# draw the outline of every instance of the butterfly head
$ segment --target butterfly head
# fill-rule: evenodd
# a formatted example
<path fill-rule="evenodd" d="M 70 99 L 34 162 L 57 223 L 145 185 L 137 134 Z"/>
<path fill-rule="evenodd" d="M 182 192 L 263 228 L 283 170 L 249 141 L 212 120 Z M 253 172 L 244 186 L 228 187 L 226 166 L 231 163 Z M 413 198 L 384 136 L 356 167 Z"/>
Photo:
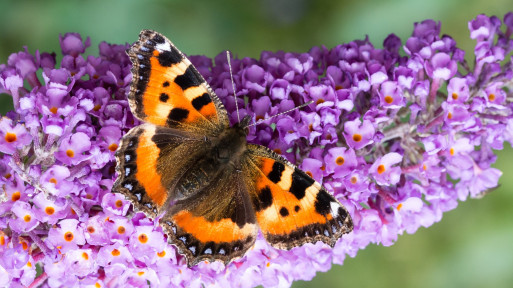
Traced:
<path fill-rule="evenodd" d="M 249 128 L 247 127 L 251 126 L 249 124 L 251 120 L 251 116 L 250 115 L 246 115 L 240 122 L 235 124 L 234 127 L 243 131 L 245 135 L 248 135 L 249 133 Z"/>

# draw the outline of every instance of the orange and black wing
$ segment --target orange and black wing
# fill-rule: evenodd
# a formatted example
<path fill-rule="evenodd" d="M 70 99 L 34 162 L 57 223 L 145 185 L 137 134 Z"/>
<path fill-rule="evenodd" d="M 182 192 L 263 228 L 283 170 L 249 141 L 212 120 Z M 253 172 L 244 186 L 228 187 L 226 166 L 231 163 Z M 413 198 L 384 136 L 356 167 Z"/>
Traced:
<path fill-rule="evenodd" d="M 338 239 L 344 234 L 352 231 L 353 227 L 352 220 L 346 208 L 317 182 L 283 158 L 264 146 L 250 144 L 246 155 L 243 159 L 244 166 L 243 172 L 248 189 L 256 215 L 257 222 L 265 238 L 272 246 L 282 249 L 288 249 L 308 243 L 313 243 L 321 241 L 333 247 Z"/>
<path fill-rule="evenodd" d="M 142 121 L 158 125 L 210 135 L 220 131 L 229 126 L 229 122 L 225 108 L 205 80 L 187 58 L 164 36 L 154 31 L 142 30 L 139 36 L 139 40 L 127 52 L 133 64 L 132 71 L 133 76 L 128 99 L 133 114 Z"/>
<path fill-rule="evenodd" d="M 157 126 L 147 123 L 133 128 L 122 138 L 121 143 L 116 153 L 118 177 L 111 190 L 124 194 L 133 203 L 136 210 L 142 211 L 151 217 L 155 217 L 164 210 L 170 200 L 175 198 L 173 187 L 184 173 L 206 153 L 203 138 L 196 138 L 195 134 L 170 128 Z"/>
<path fill-rule="evenodd" d="M 196 194 L 175 202 L 171 209 L 159 222 L 169 236 L 170 243 L 176 245 L 181 254 L 186 256 L 189 267 L 196 265 L 199 261 L 221 261 L 227 264 L 237 257 L 242 257 L 245 253 L 255 242 L 258 230 L 252 205 L 241 174 L 232 167 L 222 170 L 216 178 L 210 180 L 207 186 Z"/>

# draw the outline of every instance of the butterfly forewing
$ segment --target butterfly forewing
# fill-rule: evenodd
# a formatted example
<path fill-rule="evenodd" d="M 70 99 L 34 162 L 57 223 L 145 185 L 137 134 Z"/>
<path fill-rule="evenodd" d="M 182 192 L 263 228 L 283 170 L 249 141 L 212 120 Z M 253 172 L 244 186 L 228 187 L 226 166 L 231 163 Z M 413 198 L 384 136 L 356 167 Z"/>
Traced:
<path fill-rule="evenodd" d="M 158 125 L 198 132 L 198 133 L 211 134 L 218 132 L 229 125 L 226 111 L 218 98 L 197 70 L 185 56 L 164 36 L 156 32 L 148 30 L 144 30 L 140 33 L 139 40 L 127 51 L 133 64 L 132 71 L 133 77 L 130 91 L 128 98 L 132 113 L 140 120 Z"/>
<path fill-rule="evenodd" d="M 352 231 L 353 226 L 352 221 L 345 207 L 331 195 L 317 182 L 283 158 L 264 146 L 254 145 L 248 145 L 248 154 L 243 160 L 248 168 L 244 170 L 245 177 L 259 226 L 267 241 L 275 247 L 282 249 L 289 249 L 309 242 L 313 243 L 320 241 L 333 246 L 343 234 Z"/>

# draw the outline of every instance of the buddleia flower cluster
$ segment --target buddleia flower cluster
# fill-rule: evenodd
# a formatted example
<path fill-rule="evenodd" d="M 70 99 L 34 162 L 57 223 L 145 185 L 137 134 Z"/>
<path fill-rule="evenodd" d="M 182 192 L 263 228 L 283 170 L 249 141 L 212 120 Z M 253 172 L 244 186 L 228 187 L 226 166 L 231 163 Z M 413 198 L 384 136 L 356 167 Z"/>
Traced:
<path fill-rule="evenodd" d="M 493 150 L 502 149 L 504 142 L 513 143 L 513 68 L 511 58 L 513 47 L 513 15 L 510 11 L 503 19 L 479 15 L 467 24 L 475 44 L 474 51 L 462 51 L 451 36 L 440 35 L 440 23 L 431 20 L 415 23 L 412 35 L 403 42 L 392 33 L 384 40 L 382 49 L 378 49 L 366 38 L 331 48 L 315 47 L 306 53 L 262 52 L 260 58 L 231 59 L 237 99 L 233 95 L 228 63 L 224 52 L 213 58 L 192 55 L 191 60 L 225 105 L 233 123 L 237 120 L 236 100 L 240 116 L 251 115 L 256 122 L 313 100 L 308 106 L 264 121 L 251 127 L 247 141 L 266 146 L 281 154 L 325 186 L 349 211 L 354 222 L 354 231 L 342 237 L 333 249 L 320 242 L 284 251 L 271 248 L 260 235 L 254 247 L 243 257 L 229 264 L 202 262 L 191 268 L 166 238 L 157 222 L 133 211 L 131 203 L 110 190 L 116 177 L 114 155 L 122 135 L 140 122 L 131 115 L 126 96 L 131 82 L 130 62 L 125 52 L 129 45 L 99 44 L 99 56 L 83 55 L 91 42 L 72 32 L 59 37 L 61 50 L 60 54 L 25 50 L 12 54 L 0 68 L 0 93 L 12 96 L 14 110 L 1 117 L 0 128 L 0 286 L 19 287 L 113 287 L 122 286 L 145 287 L 218 287 L 289 286 L 295 280 L 311 280 L 317 271 L 328 271 L 333 263 L 342 264 L 346 256 L 355 257 L 358 251 L 371 243 L 390 245 L 404 232 L 410 233 L 441 220 L 442 215 L 469 197 L 480 197 L 497 186 L 501 172 L 491 167 L 496 159 Z"/>

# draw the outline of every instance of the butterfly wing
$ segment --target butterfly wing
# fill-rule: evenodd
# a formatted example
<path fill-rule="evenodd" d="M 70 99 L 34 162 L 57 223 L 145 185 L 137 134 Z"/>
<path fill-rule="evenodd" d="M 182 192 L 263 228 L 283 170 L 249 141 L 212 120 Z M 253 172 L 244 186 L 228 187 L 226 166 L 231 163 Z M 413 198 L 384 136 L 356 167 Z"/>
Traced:
<path fill-rule="evenodd" d="M 175 197 L 172 188 L 186 171 L 188 167 L 194 164 L 205 152 L 204 139 L 192 133 L 146 123 L 133 128 L 124 136 L 116 153 L 118 177 L 111 190 L 124 194 L 134 205 L 135 209 L 145 212 L 149 217 L 154 217 L 164 210 L 167 202 Z"/>
<path fill-rule="evenodd" d="M 243 160 L 244 165 L 243 172 L 256 216 L 257 222 L 265 238 L 272 246 L 282 249 L 290 249 L 308 242 L 313 243 L 321 241 L 333 247 L 338 239 L 344 234 L 352 231 L 353 227 L 352 220 L 346 208 L 317 182 L 285 159 L 263 146 L 249 144 L 247 153 Z"/>
<path fill-rule="evenodd" d="M 211 179 L 209 185 L 196 195 L 177 201 L 166 215 L 161 219 L 160 223 L 168 235 L 171 243 L 177 246 L 181 254 L 186 256 L 189 268 L 204 260 L 212 261 L 217 260 L 227 264 L 235 258 L 243 256 L 248 249 L 253 246 L 258 230 L 252 205 L 241 174 L 233 168 L 226 168 L 215 179 Z"/>
<path fill-rule="evenodd" d="M 134 115 L 142 121 L 158 125 L 210 135 L 223 130 L 230 125 L 226 110 L 216 95 L 198 71 L 184 55 L 164 36 L 154 31 L 144 30 L 139 34 L 139 39 L 127 52 L 133 64 L 132 69 L 133 76 L 128 97 L 130 107 Z"/>

